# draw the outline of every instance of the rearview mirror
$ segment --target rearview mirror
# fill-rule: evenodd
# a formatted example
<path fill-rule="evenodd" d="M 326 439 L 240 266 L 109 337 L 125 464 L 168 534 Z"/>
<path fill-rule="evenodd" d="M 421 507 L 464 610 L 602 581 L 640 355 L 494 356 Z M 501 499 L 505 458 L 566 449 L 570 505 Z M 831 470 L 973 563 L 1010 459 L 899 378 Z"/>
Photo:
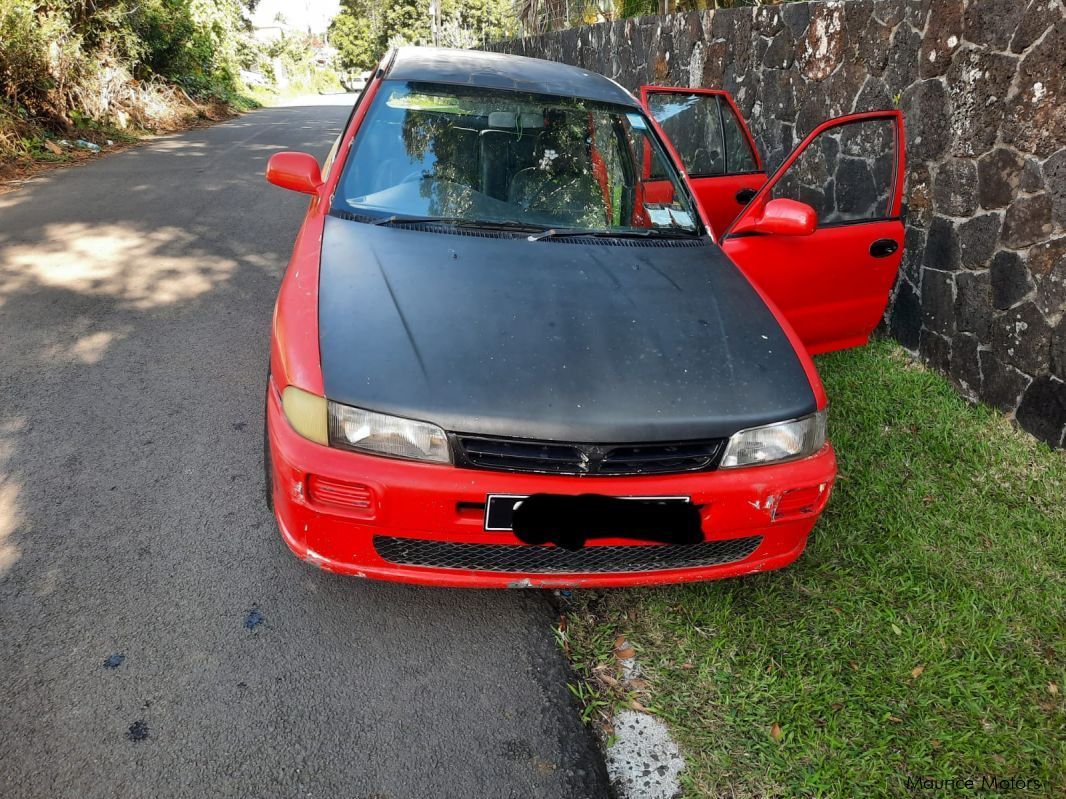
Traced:
<path fill-rule="evenodd" d="M 319 166 L 316 160 L 309 154 L 300 152 L 280 152 L 271 156 L 268 162 L 266 173 L 266 179 L 271 183 L 280 187 L 308 194 L 315 194 L 322 184 L 322 180 Z"/>
<path fill-rule="evenodd" d="M 782 235 L 810 235 L 815 231 L 817 224 L 817 215 L 813 207 L 801 202 L 784 198 L 779 198 L 767 201 L 760 211 L 754 212 L 737 224 L 730 234 L 743 233 L 758 233 Z"/>

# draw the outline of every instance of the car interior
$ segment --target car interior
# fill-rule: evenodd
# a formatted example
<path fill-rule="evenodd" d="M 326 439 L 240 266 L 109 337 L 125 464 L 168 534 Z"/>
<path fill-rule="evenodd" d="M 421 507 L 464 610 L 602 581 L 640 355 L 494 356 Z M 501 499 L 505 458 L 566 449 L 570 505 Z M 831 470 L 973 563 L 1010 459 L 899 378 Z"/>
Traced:
<path fill-rule="evenodd" d="M 648 180 L 641 162 L 651 154 L 643 136 L 627 129 L 623 113 L 539 105 L 524 101 L 490 98 L 474 110 L 454 105 L 441 107 L 448 99 L 409 95 L 379 105 L 353 158 L 359 165 L 346 174 L 341 192 L 351 207 L 389 210 L 410 214 L 520 220 L 554 226 L 580 228 L 629 227 L 648 228 L 662 223 L 654 211 L 674 205 L 674 187 L 669 179 Z M 489 102 L 512 107 L 487 110 Z"/>

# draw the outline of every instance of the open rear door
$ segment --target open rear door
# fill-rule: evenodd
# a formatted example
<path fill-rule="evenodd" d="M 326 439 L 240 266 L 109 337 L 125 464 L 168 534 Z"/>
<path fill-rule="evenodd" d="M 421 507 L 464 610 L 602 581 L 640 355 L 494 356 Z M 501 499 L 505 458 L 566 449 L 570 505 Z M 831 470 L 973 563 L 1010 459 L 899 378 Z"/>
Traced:
<path fill-rule="evenodd" d="M 646 110 L 655 120 L 672 145 L 684 168 L 693 191 L 711 225 L 715 236 L 719 237 L 765 182 L 766 176 L 754 141 L 731 96 L 723 90 L 651 86 L 641 86 L 641 100 Z M 645 174 L 645 179 L 654 179 L 654 175 Z"/>
<path fill-rule="evenodd" d="M 895 110 L 847 115 L 822 123 L 794 150 L 722 237 L 721 247 L 778 306 L 812 354 L 863 345 L 883 315 L 902 257 L 904 229 L 901 213 L 905 157 L 902 113 Z M 813 209 L 812 230 L 780 222 L 782 218 Z"/>

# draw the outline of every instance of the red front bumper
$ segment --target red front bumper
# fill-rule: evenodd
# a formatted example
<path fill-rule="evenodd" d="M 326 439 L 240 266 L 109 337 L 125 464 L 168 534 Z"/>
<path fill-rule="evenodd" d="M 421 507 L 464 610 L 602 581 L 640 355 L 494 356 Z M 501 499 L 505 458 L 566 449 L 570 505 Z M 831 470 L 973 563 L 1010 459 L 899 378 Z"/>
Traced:
<path fill-rule="evenodd" d="M 388 580 L 454 587 L 595 587 L 659 584 L 715 579 L 780 568 L 794 561 L 804 549 L 808 534 L 827 501 L 836 473 L 836 460 L 830 445 L 805 460 L 773 466 L 648 477 L 576 477 L 485 471 L 395 460 L 323 447 L 296 435 L 282 414 L 279 395 L 272 387 L 268 394 L 267 413 L 276 518 L 285 541 L 298 557 L 330 571 Z M 488 494 L 528 495 L 538 493 L 576 494 L 589 493 L 620 496 L 688 496 L 703 509 L 703 528 L 708 541 L 763 537 L 757 548 L 741 560 L 650 571 L 523 572 L 431 567 L 386 561 L 375 546 L 375 536 L 445 542 L 524 547 L 510 532 L 485 532 L 483 505 Z M 346 498 L 315 492 L 314 477 L 359 487 Z M 781 503 L 781 498 L 798 489 L 816 493 L 816 503 Z M 587 548 L 604 545 L 649 546 L 624 540 L 603 540 L 590 543 Z M 354 507 L 348 497 L 370 507 Z"/>

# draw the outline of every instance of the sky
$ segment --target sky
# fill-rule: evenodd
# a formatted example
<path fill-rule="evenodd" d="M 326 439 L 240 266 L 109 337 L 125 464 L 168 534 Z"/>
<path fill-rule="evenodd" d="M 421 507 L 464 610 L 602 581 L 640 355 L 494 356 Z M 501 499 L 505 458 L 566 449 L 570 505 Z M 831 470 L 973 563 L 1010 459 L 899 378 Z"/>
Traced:
<path fill-rule="evenodd" d="M 310 28 L 312 32 L 324 32 L 333 16 L 337 13 L 341 0 L 260 0 L 252 20 L 256 26 L 267 26 L 272 25 L 277 14 L 281 12 L 289 26 L 303 30 Z"/>

